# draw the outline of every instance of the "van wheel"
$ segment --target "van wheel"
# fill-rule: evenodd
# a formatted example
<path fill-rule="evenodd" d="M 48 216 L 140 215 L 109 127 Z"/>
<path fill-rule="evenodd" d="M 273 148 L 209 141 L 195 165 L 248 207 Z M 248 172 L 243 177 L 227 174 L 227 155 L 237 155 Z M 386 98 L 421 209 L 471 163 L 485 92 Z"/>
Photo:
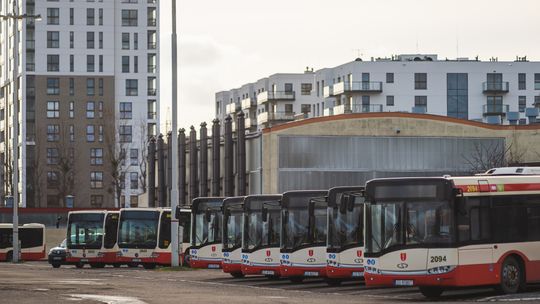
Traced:
<path fill-rule="evenodd" d="M 231 276 L 235 278 L 243 278 L 245 275 L 243 273 L 239 272 L 233 272 L 235 273 L 230 273 Z"/>
<path fill-rule="evenodd" d="M 431 299 L 439 298 L 444 290 L 440 287 L 425 286 L 421 286 L 420 288 L 419 286 L 420 291 L 426 298 Z"/>
<path fill-rule="evenodd" d="M 144 269 L 154 269 L 156 268 L 156 264 L 150 263 L 146 263 L 144 264 L 143 265 Z"/>
<path fill-rule="evenodd" d="M 504 294 L 512 294 L 524 289 L 525 283 L 524 277 L 524 273 L 518 261 L 513 257 L 509 257 L 504 260 L 501 269 L 501 280 L 499 288 Z"/>
<path fill-rule="evenodd" d="M 61 266 L 61 264 L 59 263 L 53 263 L 52 266 L 54 268 L 60 268 Z"/>
<path fill-rule="evenodd" d="M 80 269 L 84 267 L 84 264 L 82 263 L 78 263 L 74 265 L 77 266 L 75 267 Z"/>
<path fill-rule="evenodd" d="M 299 276 L 297 277 L 291 277 L 289 278 L 291 282 L 296 283 L 302 283 L 304 279 L 304 277 Z"/>

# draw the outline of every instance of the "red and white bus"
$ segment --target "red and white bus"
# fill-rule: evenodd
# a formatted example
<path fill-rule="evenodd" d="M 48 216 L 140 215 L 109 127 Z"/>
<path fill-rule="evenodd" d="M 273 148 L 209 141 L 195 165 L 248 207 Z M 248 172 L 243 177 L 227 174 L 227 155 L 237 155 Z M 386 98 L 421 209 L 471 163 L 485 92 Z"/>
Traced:
<path fill-rule="evenodd" d="M 332 285 L 341 283 L 342 279 L 363 278 L 364 274 L 364 210 L 365 206 L 364 202 L 363 193 L 364 187 L 334 187 L 328 191 L 327 204 L 328 208 L 327 253 L 327 265 L 326 270 L 327 282 Z"/>
<path fill-rule="evenodd" d="M 190 266 L 194 268 L 207 268 L 218 269 L 222 267 L 222 218 L 223 220 L 222 206 L 224 198 L 218 197 L 208 197 L 204 198 L 197 198 L 193 200 L 191 208 L 192 216 L 190 256 Z"/>
<path fill-rule="evenodd" d="M 300 282 L 306 277 L 326 277 L 326 257 L 327 221 L 327 207 L 325 197 L 329 191 L 316 191 L 308 190 L 306 191 L 292 191 L 286 192 L 282 195 L 281 206 L 282 221 L 281 222 L 281 242 L 280 251 L 281 255 L 280 276 L 287 277 L 294 282 Z"/>
<path fill-rule="evenodd" d="M 45 244 L 45 226 L 42 224 L 33 223 L 29 224 L 25 224 L 19 227 L 20 259 L 27 261 L 44 259 L 46 255 L 45 250 L 46 245 Z M 13 248 L 12 244 L 13 228 L 13 224 L 9 223 L 2 223 L 0 226 L 0 261 L 11 261 L 13 257 Z"/>
<path fill-rule="evenodd" d="M 249 195 L 244 200 L 244 214 L 242 238 L 242 273 L 246 275 L 264 275 L 270 278 L 276 278 L 280 276 L 280 243 L 281 229 L 280 225 L 281 221 L 281 195 Z"/>
<path fill-rule="evenodd" d="M 222 250 L 223 256 L 222 267 L 224 272 L 231 274 L 234 278 L 239 278 L 244 276 L 241 270 L 241 256 L 242 234 L 242 221 L 244 196 L 239 197 L 230 197 L 223 200 L 223 227 Z"/>
<path fill-rule="evenodd" d="M 540 282 L 540 175 L 530 176 L 484 176 L 467 177 L 378 179 L 369 181 L 366 185 L 366 198 L 369 202 L 366 219 L 366 253 L 365 281 L 368 286 L 419 286 L 422 293 L 428 297 L 438 297 L 446 288 L 455 287 L 493 285 L 507 294 L 523 290 L 527 283 Z"/>
<path fill-rule="evenodd" d="M 152 269 L 158 266 L 167 266 L 171 265 L 171 209 L 165 208 L 124 208 L 120 210 L 120 215 L 118 235 L 118 242 L 119 250 L 117 254 L 120 262 L 131 266 L 142 265 L 147 269 Z M 179 245 L 184 241 L 183 248 L 187 247 L 185 241 L 189 232 L 184 229 L 184 239 Z M 184 253 L 179 251 L 179 259 L 184 259 Z M 189 209 L 181 209 L 181 212 L 190 213 Z"/>

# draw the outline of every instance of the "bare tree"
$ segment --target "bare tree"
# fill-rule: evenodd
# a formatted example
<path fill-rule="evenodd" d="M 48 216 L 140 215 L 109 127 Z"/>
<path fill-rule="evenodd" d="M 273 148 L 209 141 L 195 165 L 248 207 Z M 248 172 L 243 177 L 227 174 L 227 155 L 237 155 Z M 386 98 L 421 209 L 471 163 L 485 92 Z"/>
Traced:
<path fill-rule="evenodd" d="M 489 144 L 475 143 L 474 148 L 470 156 L 462 156 L 468 165 L 471 173 L 479 173 L 484 172 L 492 168 L 511 166 L 521 164 L 524 153 L 518 145 L 516 140 L 514 140 L 507 145 L 503 142 L 493 142 Z"/>
<path fill-rule="evenodd" d="M 75 180 L 75 162 L 74 143 L 70 139 L 69 126 L 62 124 L 60 128 L 61 135 L 60 136 L 63 140 L 58 141 L 54 144 L 58 152 L 58 159 L 55 168 L 59 174 L 58 179 L 59 179 L 58 190 L 59 199 L 62 200 L 68 195 L 73 195 Z"/>
<path fill-rule="evenodd" d="M 125 187 L 125 177 L 132 164 L 128 160 L 127 154 L 131 146 L 131 140 L 125 136 L 120 134 L 121 129 L 129 124 L 127 124 L 118 118 L 113 121 L 111 121 L 105 126 L 106 130 L 104 137 L 107 149 L 106 157 L 109 163 L 108 167 L 109 171 L 108 173 L 111 179 L 110 184 L 108 188 L 108 192 L 114 195 L 116 206 L 120 206 L 122 192 Z"/>
<path fill-rule="evenodd" d="M 146 123 L 144 119 L 141 119 L 140 122 L 141 137 L 140 144 L 140 157 L 138 160 L 138 166 L 139 174 L 138 176 L 139 180 L 139 184 L 144 194 L 147 192 L 147 179 L 148 157 L 148 146 L 150 138 L 148 134 L 148 128 Z"/>

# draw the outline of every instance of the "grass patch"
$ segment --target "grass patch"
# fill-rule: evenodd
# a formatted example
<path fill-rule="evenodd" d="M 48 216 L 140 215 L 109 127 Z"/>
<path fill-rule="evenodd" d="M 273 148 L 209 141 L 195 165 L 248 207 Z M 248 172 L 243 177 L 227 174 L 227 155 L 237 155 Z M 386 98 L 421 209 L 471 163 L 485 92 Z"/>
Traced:
<path fill-rule="evenodd" d="M 177 267 L 161 267 L 156 270 L 159 271 L 191 271 L 198 270 L 193 268 L 183 266 L 179 266 Z"/>

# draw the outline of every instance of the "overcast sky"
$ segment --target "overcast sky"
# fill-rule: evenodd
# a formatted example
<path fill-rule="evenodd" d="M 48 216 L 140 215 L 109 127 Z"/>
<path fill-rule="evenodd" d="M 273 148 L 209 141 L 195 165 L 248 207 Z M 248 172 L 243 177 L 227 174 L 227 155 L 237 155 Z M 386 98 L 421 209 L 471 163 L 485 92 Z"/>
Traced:
<path fill-rule="evenodd" d="M 214 117 L 214 92 L 235 88 L 277 72 L 303 72 L 306 66 L 317 69 L 336 66 L 354 60 L 360 53 L 363 59 L 406 53 L 436 53 L 440 58 L 471 57 L 479 56 L 482 61 L 496 56 L 501 60 L 514 60 L 516 55 L 526 56 L 535 61 L 540 60 L 540 0 L 534 0 L 348 0 L 332 1 L 324 0 L 273 0 L 269 1 L 245 0 L 217 0 L 197 1 L 177 0 L 179 41 L 179 127 L 199 126 L 202 121 L 210 122 Z M 161 55 L 160 66 L 161 124 L 163 133 L 166 121 L 170 121 L 171 80 L 170 75 L 171 0 L 160 0 Z"/>

